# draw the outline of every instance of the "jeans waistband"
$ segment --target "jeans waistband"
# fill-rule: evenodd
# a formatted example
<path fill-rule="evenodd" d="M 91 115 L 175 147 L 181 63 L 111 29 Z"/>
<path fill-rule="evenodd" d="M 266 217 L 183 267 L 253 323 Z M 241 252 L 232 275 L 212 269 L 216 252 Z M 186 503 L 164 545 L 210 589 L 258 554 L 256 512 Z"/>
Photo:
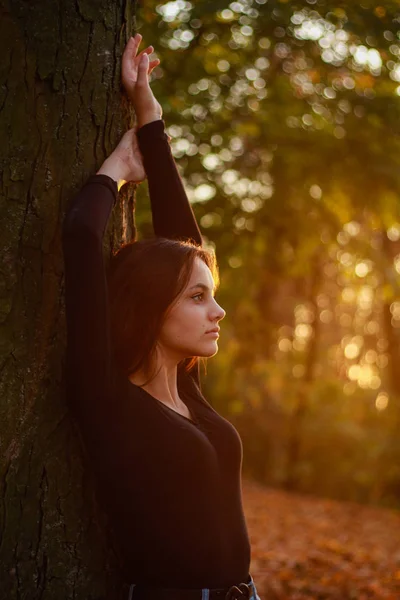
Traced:
<path fill-rule="evenodd" d="M 128 600 L 249 600 L 252 596 L 256 597 L 254 586 L 254 582 L 250 574 L 247 581 L 238 583 L 225 588 L 200 588 L 196 589 L 190 588 L 163 588 L 138 584 L 131 584 L 129 591 Z"/>

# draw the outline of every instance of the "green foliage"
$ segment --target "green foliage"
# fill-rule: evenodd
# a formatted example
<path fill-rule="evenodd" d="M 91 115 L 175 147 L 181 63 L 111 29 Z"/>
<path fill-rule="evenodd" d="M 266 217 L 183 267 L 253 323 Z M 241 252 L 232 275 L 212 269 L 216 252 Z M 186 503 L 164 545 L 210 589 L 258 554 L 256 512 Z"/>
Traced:
<path fill-rule="evenodd" d="M 233 419 L 241 431 L 247 450 L 244 467 L 268 482 L 283 483 L 294 477 L 300 489 L 363 500 L 395 504 L 400 484 L 400 475 L 395 466 L 400 450 L 394 430 L 400 419 L 400 378 L 395 368 L 400 358 L 400 226 L 399 187 L 400 44 L 397 2 L 336 2 L 320 0 L 305 2 L 239 0 L 231 3 L 181 0 L 160 4 L 152 0 L 140 9 L 139 29 L 147 43 L 153 44 L 161 61 L 152 85 L 163 107 L 173 150 L 205 237 L 217 250 L 222 279 L 218 299 L 227 312 L 222 328 L 219 354 L 209 363 L 206 390 L 212 402 Z M 147 207 L 138 225 L 143 235 L 149 230 L 150 214 Z"/>

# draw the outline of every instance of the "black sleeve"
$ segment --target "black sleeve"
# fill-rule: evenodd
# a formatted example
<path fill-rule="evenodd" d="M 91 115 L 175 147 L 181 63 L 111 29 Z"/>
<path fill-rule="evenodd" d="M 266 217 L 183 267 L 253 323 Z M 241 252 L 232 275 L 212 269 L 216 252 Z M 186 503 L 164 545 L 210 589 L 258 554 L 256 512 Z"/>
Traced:
<path fill-rule="evenodd" d="M 149 189 L 153 220 L 153 226 L 156 236 L 172 239 L 182 239 L 187 240 L 191 239 L 198 245 L 202 245 L 202 237 L 176 166 L 165 130 L 164 120 L 157 120 L 141 127 L 137 132 L 139 146 L 143 159 L 144 165 L 148 180 Z"/>
<path fill-rule="evenodd" d="M 197 245 L 202 245 L 202 237 L 175 163 L 167 136 L 165 132 L 165 124 L 163 120 L 158 120 L 147 124 L 137 130 L 139 148 L 141 152 L 148 181 L 154 231 L 156 236 L 171 239 L 193 240 Z M 198 364 L 189 372 L 200 388 L 199 365 Z"/>
<path fill-rule="evenodd" d="M 74 412 L 88 424 L 103 412 L 103 408 L 108 409 L 107 403 L 112 385 L 112 374 L 109 327 L 108 299 L 105 268 L 103 254 L 103 239 L 107 223 L 118 194 L 117 183 L 107 175 L 95 175 L 90 177 L 81 190 L 69 205 L 63 221 L 62 237 L 65 271 L 65 291 L 67 334 L 67 396 Z"/>

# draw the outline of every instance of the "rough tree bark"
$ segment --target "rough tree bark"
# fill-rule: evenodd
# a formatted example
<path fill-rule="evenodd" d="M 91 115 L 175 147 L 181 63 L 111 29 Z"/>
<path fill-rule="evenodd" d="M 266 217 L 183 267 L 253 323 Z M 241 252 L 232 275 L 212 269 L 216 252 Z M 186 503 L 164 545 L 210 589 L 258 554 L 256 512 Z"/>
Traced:
<path fill-rule="evenodd" d="M 135 0 L 77 0 L 70 2 L 63 0 L 2 0 L 0 12 L 0 156 L 1 178 L 0 217 L 1 221 L 0 302 L 0 598 L 10 600 L 113 599 L 121 597 L 117 560 L 110 549 L 106 521 L 95 505 L 91 475 L 86 468 L 77 432 L 70 419 L 65 400 L 64 385 L 65 326 L 61 224 L 66 205 L 85 179 L 95 171 L 120 138 L 127 125 L 120 95 L 120 58 L 122 50 L 134 27 Z M 132 198 L 125 195 L 114 212 L 106 250 L 131 237 Z"/>

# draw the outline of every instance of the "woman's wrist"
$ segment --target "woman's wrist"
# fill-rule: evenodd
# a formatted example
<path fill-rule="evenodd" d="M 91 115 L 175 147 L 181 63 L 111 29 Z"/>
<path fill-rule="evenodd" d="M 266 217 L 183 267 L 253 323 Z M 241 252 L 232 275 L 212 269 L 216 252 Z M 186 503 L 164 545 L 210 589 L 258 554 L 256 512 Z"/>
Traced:
<path fill-rule="evenodd" d="M 126 183 L 127 167 L 122 160 L 118 157 L 111 154 L 103 163 L 99 170 L 95 174 L 103 174 L 108 176 L 114 180 L 117 184 L 118 190 Z"/>
<path fill-rule="evenodd" d="M 137 129 L 139 129 L 144 126 L 152 122 L 162 120 L 162 116 L 153 113 L 151 114 L 137 116 Z"/>

